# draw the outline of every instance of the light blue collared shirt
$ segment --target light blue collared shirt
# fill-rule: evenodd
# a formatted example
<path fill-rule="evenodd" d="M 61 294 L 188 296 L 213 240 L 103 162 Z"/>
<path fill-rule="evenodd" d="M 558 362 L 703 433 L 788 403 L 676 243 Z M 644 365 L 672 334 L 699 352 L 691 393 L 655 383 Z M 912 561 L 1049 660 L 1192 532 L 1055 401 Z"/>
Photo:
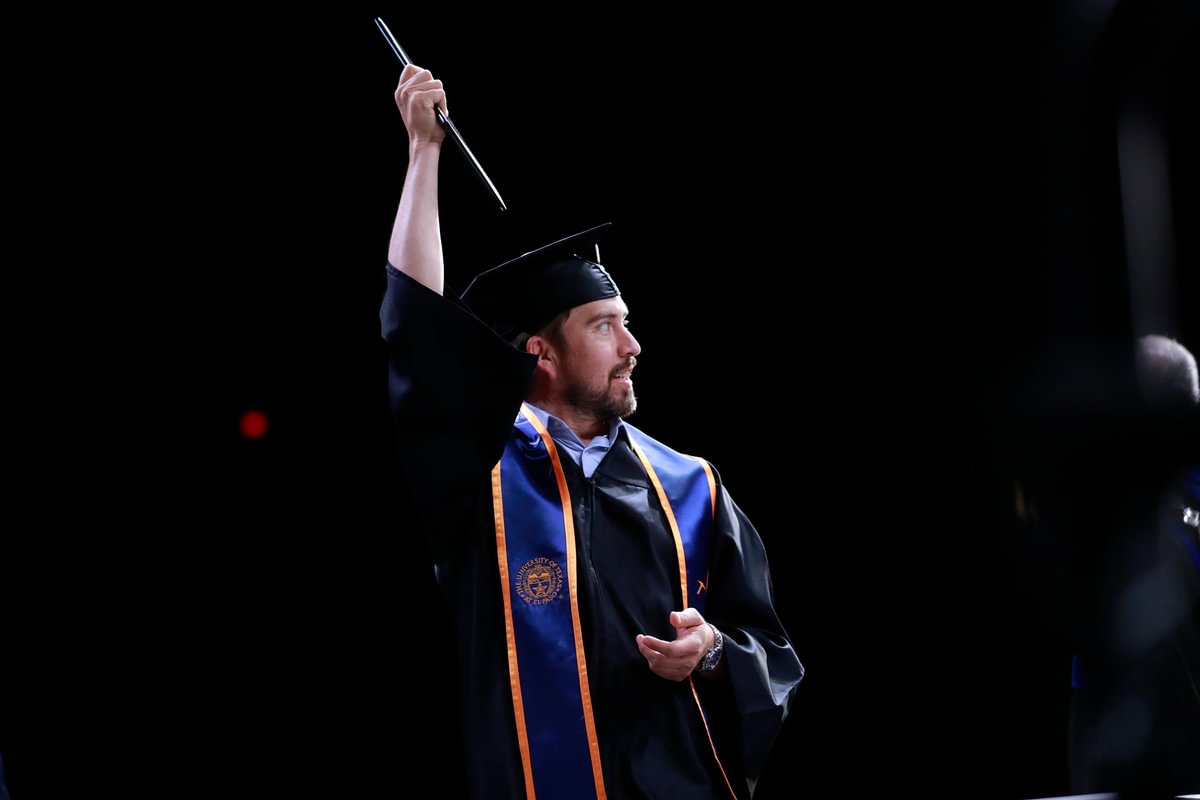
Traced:
<path fill-rule="evenodd" d="M 618 418 L 610 426 L 608 434 L 596 436 L 585 446 L 568 425 L 556 417 L 530 403 L 526 403 L 543 424 L 561 451 L 565 451 L 584 472 L 585 477 L 590 478 L 614 442 L 624 422 Z"/>

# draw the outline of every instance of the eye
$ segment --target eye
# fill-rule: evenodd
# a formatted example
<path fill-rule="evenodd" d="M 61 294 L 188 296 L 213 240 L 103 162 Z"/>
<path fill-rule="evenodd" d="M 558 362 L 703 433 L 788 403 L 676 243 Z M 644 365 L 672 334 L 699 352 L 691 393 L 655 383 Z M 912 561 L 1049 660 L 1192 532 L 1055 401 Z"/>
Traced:
<path fill-rule="evenodd" d="M 610 321 L 602 321 L 599 326 L 599 330 L 606 333 L 610 331 L 612 326 Z"/>

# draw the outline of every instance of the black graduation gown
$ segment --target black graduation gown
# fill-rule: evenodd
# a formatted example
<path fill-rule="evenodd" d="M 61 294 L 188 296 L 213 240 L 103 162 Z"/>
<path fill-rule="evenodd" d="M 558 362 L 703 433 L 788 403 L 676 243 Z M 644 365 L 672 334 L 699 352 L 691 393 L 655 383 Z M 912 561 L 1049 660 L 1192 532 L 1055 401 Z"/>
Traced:
<path fill-rule="evenodd" d="M 471 793 L 478 798 L 524 798 L 524 783 L 509 682 L 503 606 L 497 558 L 490 477 L 526 393 L 536 357 L 515 350 L 452 299 L 437 295 L 388 265 L 388 286 L 381 311 L 383 334 L 391 349 L 390 393 L 404 469 L 420 519 L 416 522 L 434 554 L 436 574 L 456 624 L 460 695 Z M 562 459 L 574 508 L 578 569 L 577 590 L 592 702 L 607 795 L 611 798 L 729 797 L 687 680 L 675 683 L 654 675 L 636 648 L 638 632 L 673 640 L 668 612 L 682 608 L 675 545 L 654 489 L 622 432 L 590 480 L 570 459 Z M 767 559 L 758 534 L 717 478 L 717 511 L 711 550 L 706 617 L 724 633 L 727 676 L 717 681 L 697 680 L 724 768 L 739 797 L 749 797 L 804 671 L 774 611 Z"/>

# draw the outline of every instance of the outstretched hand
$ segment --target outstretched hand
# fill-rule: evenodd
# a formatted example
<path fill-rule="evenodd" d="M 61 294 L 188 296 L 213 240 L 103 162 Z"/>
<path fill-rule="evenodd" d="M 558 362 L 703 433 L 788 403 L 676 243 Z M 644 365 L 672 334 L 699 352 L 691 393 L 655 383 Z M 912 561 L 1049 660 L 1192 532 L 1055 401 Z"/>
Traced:
<path fill-rule="evenodd" d="M 695 608 L 688 608 L 681 611 L 671 611 L 670 623 L 677 631 L 675 641 L 666 641 L 647 635 L 639 634 L 636 639 L 639 650 L 655 674 L 668 680 L 681 681 L 687 678 L 714 644 L 714 633 L 700 613 Z"/>

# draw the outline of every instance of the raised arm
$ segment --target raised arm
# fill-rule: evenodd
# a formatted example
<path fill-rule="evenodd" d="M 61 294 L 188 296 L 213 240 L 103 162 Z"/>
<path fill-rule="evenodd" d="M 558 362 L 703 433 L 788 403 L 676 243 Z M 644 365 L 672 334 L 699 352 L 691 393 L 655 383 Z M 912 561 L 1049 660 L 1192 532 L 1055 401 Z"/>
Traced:
<path fill-rule="evenodd" d="M 408 166 L 389 246 L 388 261 L 399 270 L 438 294 L 443 294 L 444 268 L 438 207 L 438 168 L 444 132 L 433 110 L 437 105 L 447 114 L 446 98 L 441 81 L 434 79 L 429 71 L 410 64 L 404 68 L 395 95 L 409 138 Z"/>

